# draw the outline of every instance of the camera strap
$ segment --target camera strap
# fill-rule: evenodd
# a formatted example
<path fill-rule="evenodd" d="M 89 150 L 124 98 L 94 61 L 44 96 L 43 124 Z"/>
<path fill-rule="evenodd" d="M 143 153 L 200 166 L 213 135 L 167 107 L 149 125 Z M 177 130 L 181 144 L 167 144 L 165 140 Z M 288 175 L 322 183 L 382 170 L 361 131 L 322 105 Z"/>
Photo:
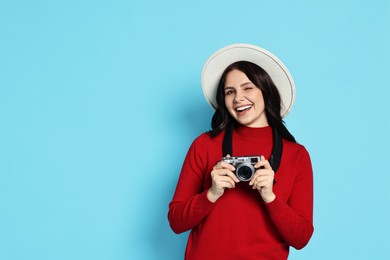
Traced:
<path fill-rule="evenodd" d="M 274 172 L 276 173 L 280 165 L 283 148 L 282 138 L 281 137 L 278 131 L 274 128 L 272 128 L 273 132 L 273 146 L 272 151 L 269 162 Z M 225 158 L 228 154 L 232 156 L 232 142 L 233 136 L 234 124 L 229 124 L 226 128 L 222 145 L 223 155 Z"/>

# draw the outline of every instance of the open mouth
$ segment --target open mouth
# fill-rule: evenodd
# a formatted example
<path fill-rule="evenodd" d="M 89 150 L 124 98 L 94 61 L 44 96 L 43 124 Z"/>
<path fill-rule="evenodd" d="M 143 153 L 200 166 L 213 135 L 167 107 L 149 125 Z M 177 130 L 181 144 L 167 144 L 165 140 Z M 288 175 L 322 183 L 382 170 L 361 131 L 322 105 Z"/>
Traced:
<path fill-rule="evenodd" d="M 240 113 L 241 112 L 248 110 L 253 106 L 251 105 L 246 105 L 248 106 L 237 107 L 235 110 Z"/>

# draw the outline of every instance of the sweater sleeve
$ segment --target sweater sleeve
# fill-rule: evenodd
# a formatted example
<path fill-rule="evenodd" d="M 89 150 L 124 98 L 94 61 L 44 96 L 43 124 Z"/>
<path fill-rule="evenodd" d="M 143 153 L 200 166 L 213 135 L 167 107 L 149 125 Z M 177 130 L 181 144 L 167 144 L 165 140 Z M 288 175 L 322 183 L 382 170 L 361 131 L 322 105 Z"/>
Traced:
<path fill-rule="evenodd" d="M 184 161 L 180 175 L 173 198 L 169 205 L 168 218 L 172 230 L 176 233 L 181 233 L 190 230 L 200 223 L 208 214 L 215 205 L 207 199 L 207 190 L 203 190 L 203 178 L 207 171 L 206 160 L 204 157 L 207 151 L 203 147 L 201 138 L 197 138 L 191 146 Z"/>
<path fill-rule="evenodd" d="M 309 241 L 314 230 L 312 222 L 313 218 L 313 177 L 311 161 L 308 152 L 303 147 L 299 152 L 296 169 L 296 175 L 290 198 L 286 203 L 280 199 L 277 198 L 270 203 L 266 204 L 268 210 L 271 218 L 276 228 L 287 243 L 297 249 L 302 249 Z"/>

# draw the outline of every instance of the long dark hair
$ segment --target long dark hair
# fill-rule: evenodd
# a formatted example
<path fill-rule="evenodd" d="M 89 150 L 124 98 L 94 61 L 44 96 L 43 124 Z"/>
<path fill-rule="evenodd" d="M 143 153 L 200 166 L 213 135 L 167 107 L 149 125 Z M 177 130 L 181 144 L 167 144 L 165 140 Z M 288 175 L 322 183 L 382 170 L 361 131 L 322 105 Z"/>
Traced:
<path fill-rule="evenodd" d="M 260 67 L 250 62 L 244 61 L 238 61 L 227 67 L 221 77 L 218 87 L 216 97 L 217 104 L 218 106 L 212 118 L 211 124 L 212 128 L 210 132 L 211 136 L 214 137 L 220 133 L 230 124 L 235 124 L 235 119 L 230 114 L 225 105 L 225 93 L 224 88 L 227 74 L 233 70 L 238 70 L 244 73 L 252 83 L 262 91 L 265 105 L 265 110 L 268 123 L 271 127 L 276 129 L 284 139 L 294 142 L 296 141 L 293 135 L 288 131 L 280 114 L 281 108 L 281 99 L 278 90 L 269 75 Z"/>

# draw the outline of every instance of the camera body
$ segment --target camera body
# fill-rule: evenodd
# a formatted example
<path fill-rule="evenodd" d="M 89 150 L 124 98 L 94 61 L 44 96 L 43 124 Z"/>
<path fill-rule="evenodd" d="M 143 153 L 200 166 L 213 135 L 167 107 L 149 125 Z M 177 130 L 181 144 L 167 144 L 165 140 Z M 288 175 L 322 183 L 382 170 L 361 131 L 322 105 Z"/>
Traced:
<path fill-rule="evenodd" d="M 240 181 L 249 181 L 253 176 L 256 170 L 254 167 L 255 164 L 261 160 L 261 156 L 244 156 L 240 157 L 223 157 L 221 161 L 226 162 L 232 165 L 236 168 L 235 173 L 235 174 Z"/>

